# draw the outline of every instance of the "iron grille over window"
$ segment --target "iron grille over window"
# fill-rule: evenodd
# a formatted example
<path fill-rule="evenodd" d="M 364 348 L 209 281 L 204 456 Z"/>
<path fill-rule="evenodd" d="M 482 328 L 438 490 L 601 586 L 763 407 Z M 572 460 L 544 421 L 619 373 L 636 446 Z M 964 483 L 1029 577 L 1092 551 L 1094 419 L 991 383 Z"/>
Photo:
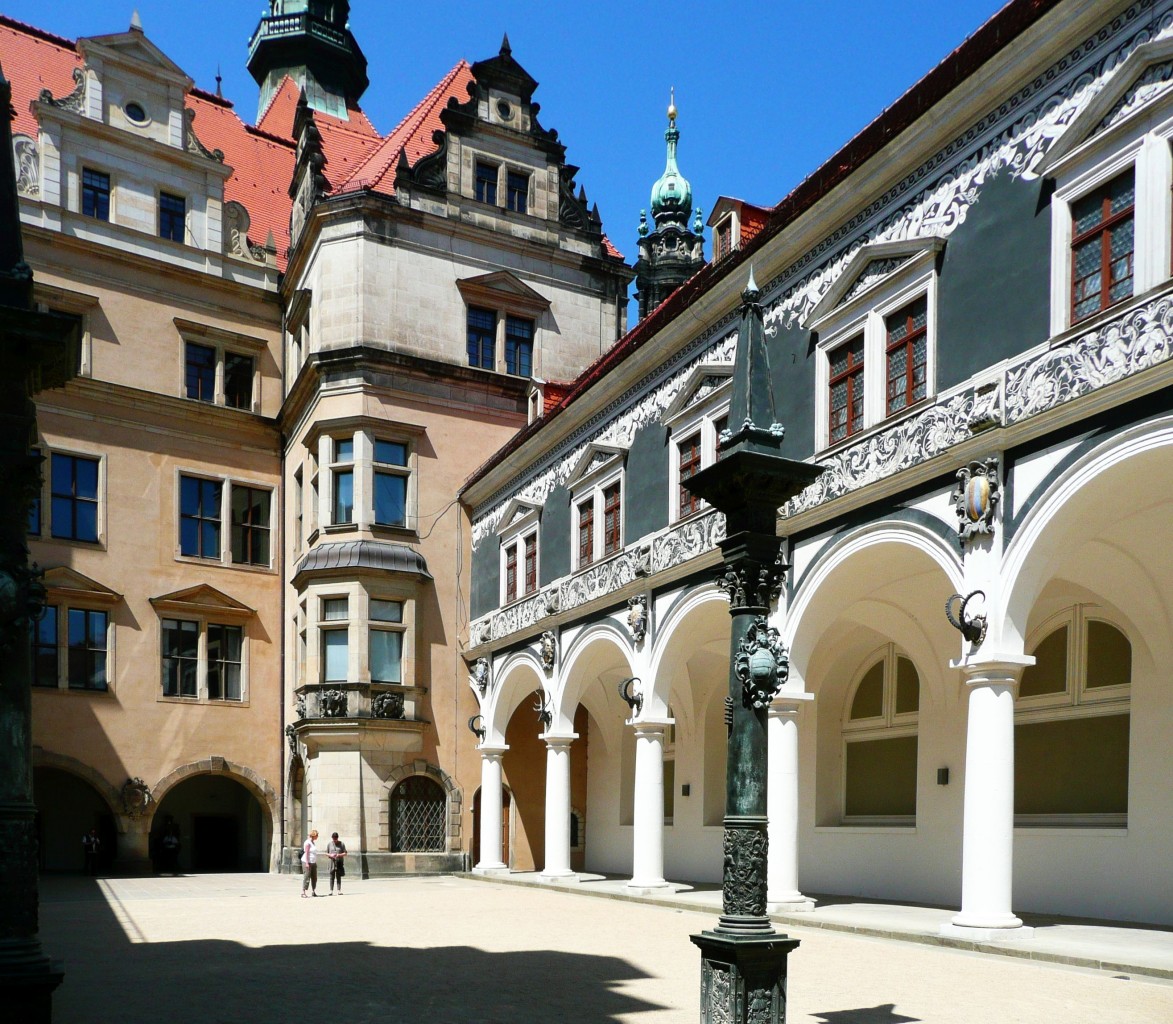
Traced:
<path fill-rule="evenodd" d="M 390 805 L 392 827 L 391 848 L 392 852 L 445 852 L 445 819 L 446 803 L 444 791 L 437 783 L 423 776 L 413 776 L 400 783 L 391 796 Z"/>

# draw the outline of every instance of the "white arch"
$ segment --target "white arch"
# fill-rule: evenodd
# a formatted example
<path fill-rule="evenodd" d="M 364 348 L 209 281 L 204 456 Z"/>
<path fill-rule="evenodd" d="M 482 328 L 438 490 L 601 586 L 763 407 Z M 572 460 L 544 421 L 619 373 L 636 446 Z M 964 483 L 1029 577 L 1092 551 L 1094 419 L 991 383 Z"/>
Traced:
<path fill-rule="evenodd" d="M 650 714 L 654 708 L 657 713 L 666 713 L 670 701 L 671 675 L 667 670 L 671 658 L 678 657 L 683 639 L 680 632 L 687 627 L 702 609 L 719 613 L 727 628 L 730 621 L 728 599 L 714 583 L 690 590 L 672 606 L 662 622 L 657 623 L 654 646 L 649 663 L 649 682 L 645 680 L 643 713 Z M 703 711 L 692 705 L 692 693 L 683 694 L 672 707 L 678 717 L 688 719 L 690 725 L 695 725 Z"/>
<path fill-rule="evenodd" d="M 589 625 L 573 636 L 565 650 L 552 697 L 554 729 L 569 731 L 573 729 L 574 714 L 587 686 L 599 677 L 588 670 L 588 662 L 599 655 L 600 649 L 617 655 L 626 675 L 634 675 L 633 658 L 627 633 L 614 620 L 608 619 Z M 604 655 L 604 660 L 610 662 L 616 659 Z"/>
<path fill-rule="evenodd" d="M 505 656 L 500 663 L 494 666 L 490 682 L 491 687 L 482 706 L 482 723 L 487 732 L 483 743 L 490 746 L 504 745 L 506 729 L 515 710 L 525 698 L 536 690 L 546 690 L 546 675 L 539 659 L 531 648 L 524 648 Z"/>
<path fill-rule="evenodd" d="M 997 610 L 1003 624 L 1004 639 L 1021 644 L 1025 643 L 1027 621 L 1035 602 L 1052 573 L 1044 569 L 1049 562 L 1070 546 L 1071 527 L 1079 527 L 1084 538 L 1094 534 L 1105 519 L 1094 526 L 1081 509 L 1068 528 L 1060 528 L 1060 521 L 1075 499 L 1104 486 L 1102 478 L 1132 460 L 1173 446 L 1173 417 L 1165 417 L 1154 423 L 1138 425 L 1106 441 L 1078 459 L 1048 486 L 1017 532 L 1004 557 L 1003 576 L 1006 581 Z M 1112 494 L 1111 509 L 1119 510 L 1116 497 Z M 1161 479 L 1159 472 L 1152 478 Z"/>

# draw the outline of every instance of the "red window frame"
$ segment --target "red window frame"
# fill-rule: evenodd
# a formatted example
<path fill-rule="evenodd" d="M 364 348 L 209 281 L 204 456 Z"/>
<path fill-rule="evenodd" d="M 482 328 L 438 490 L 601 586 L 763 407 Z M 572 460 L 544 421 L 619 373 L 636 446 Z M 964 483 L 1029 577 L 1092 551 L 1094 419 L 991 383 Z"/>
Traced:
<path fill-rule="evenodd" d="M 1071 243 L 1071 323 L 1075 324 L 1131 297 L 1132 291 L 1113 299 L 1111 294 L 1118 286 L 1134 278 L 1135 236 L 1134 231 L 1131 249 L 1113 258 L 1111 251 L 1113 238 L 1124 226 L 1133 224 L 1135 212 L 1135 174 L 1130 169 L 1072 204 L 1073 237 Z M 1096 269 L 1081 278 L 1077 277 L 1077 250 L 1098 239 L 1100 256 Z M 1076 235 L 1074 227 L 1080 208 L 1086 206 L 1093 209 L 1097 204 L 1100 209 L 1098 221 Z M 1112 212 L 1114 194 L 1126 180 L 1132 184 L 1133 200 L 1128 206 Z M 1096 292 L 1080 292 L 1081 286 L 1099 276 L 1098 300 L 1093 307 L 1079 313 L 1080 305 L 1087 302 Z M 1121 261 L 1125 263 L 1127 273 L 1118 273 Z"/>
<path fill-rule="evenodd" d="M 536 591 L 537 587 L 537 539 L 536 534 L 531 534 L 523 539 L 524 555 L 524 594 L 528 595 Z"/>
<path fill-rule="evenodd" d="M 505 597 L 506 603 L 514 601 L 517 597 L 517 549 L 516 544 L 509 544 L 506 553 L 506 574 Z"/>
<path fill-rule="evenodd" d="M 578 509 L 579 567 L 589 566 L 593 561 L 594 555 L 594 502 L 593 498 L 579 504 Z"/>
<path fill-rule="evenodd" d="M 844 369 L 836 374 L 833 370 L 829 378 L 828 395 L 828 441 L 833 444 L 857 433 L 863 427 L 864 367 L 864 338 L 860 335 L 831 350 L 828 354 L 829 363 L 833 367 L 837 356 L 842 350 L 847 349 L 847 361 Z M 835 388 L 841 384 L 846 384 L 846 403 L 842 410 L 846 413 L 846 420 L 840 427 L 836 428 L 834 398 Z"/>
<path fill-rule="evenodd" d="M 605 557 L 621 549 L 621 493 L 620 484 L 616 482 L 603 490 L 604 538 L 603 552 Z"/>
<path fill-rule="evenodd" d="M 679 491 L 679 518 L 693 514 L 701 508 L 701 499 L 691 491 L 684 483 L 701 469 L 701 435 L 699 431 L 678 443 Z"/>
<path fill-rule="evenodd" d="M 915 359 L 916 342 L 927 339 L 927 297 L 923 296 L 916 300 L 885 319 L 887 345 L 886 350 L 887 383 L 886 394 L 886 414 L 891 415 L 904 410 L 925 397 L 927 384 L 927 342 L 923 347 L 920 362 Z M 902 350 L 905 354 L 905 366 L 903 372 L 893 374 L 893 357 Z M 904 335 L 893 340 L 893 334 L 902 327 L 907 331 Z M 915 327 L 916 319 L 923 315 L 923 325 Z M 894 405 L 895 399 L 902 399 L 902 404 Z"/>

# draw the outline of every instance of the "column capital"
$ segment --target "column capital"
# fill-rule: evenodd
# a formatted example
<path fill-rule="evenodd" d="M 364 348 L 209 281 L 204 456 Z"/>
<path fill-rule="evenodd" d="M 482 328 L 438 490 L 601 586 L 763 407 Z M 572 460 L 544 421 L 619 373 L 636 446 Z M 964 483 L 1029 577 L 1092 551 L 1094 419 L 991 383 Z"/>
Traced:
<path fill-rule="evenodd" d="M 776 692 L 768 708 L 768 715 L 772 717 L 787 714 L 795 714 L 803 704 L 813 702 L 815 695 L 811 692 L 782 689 Z"/>
<path fill-rule="evenodd" d="M 579 737 L 578 733 L 573 733 L 561 734 L 542 733 L 539 737 L 546 743 L 547 747 L 552 749 L 567 748 Z"/>
<path fill-rule="evenodd" d="M 1017 686 L 1025 669 L 1034 665 L 1036 660 L 1033 656 L 1009 652 L 978 652 L 980 653 L 950 663 L 950 667 L 961 671 L 967 686 Z"/>
<path fill-rule="evenodd" d="M 498 760 L 511 748 L 506 744 L 497 745 L 491 744 L 483 744 L 476 747 L 477 751 L 481 754 L 482 758 L 489 760 Z"/>
<path fill-rule="evenodd" d="M 675 725 L 675 719 L 668 718 L 656 719 L 628 719 L 626 723 L 633 728 L 637 736 L 657 733 L 661 735 L 671 726 Z"/>

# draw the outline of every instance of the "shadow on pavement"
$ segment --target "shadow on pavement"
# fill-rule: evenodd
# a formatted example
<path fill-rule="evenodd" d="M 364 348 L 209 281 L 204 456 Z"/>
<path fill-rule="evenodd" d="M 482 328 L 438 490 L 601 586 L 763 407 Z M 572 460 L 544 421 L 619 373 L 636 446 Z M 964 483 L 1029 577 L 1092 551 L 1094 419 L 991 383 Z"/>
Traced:
<path fill-rule="evenodd" d="M 252 948 L 232 941 L 131 942 L 95 880 L 78 878 L 58 887 L 42 908 L 42 942 L 53 957 L 65 959 L 66 978 L 53 1000 L 55 1024 L 185 1024 L 262 1024 L 313 1019 L 348 1024 L 465 1024 L 469 1022 L 606 1022 L 661 1006 L 616 990 L 621 984 L 648 976 L 622 959 L 540 950 L 494 953 L 470 947 L 398 948 L 353 941 L 317 942 Z"/>
<path fill-rule="evenodd" d="M 812 1016 L 822 1024 L 901 1024 L 901 1022 L 913 1022 L 921 1020 L 894 1012 L 894 1004 L 883 1004 L 872 1007 L 835 1011 L 814 1012 Z"/>

